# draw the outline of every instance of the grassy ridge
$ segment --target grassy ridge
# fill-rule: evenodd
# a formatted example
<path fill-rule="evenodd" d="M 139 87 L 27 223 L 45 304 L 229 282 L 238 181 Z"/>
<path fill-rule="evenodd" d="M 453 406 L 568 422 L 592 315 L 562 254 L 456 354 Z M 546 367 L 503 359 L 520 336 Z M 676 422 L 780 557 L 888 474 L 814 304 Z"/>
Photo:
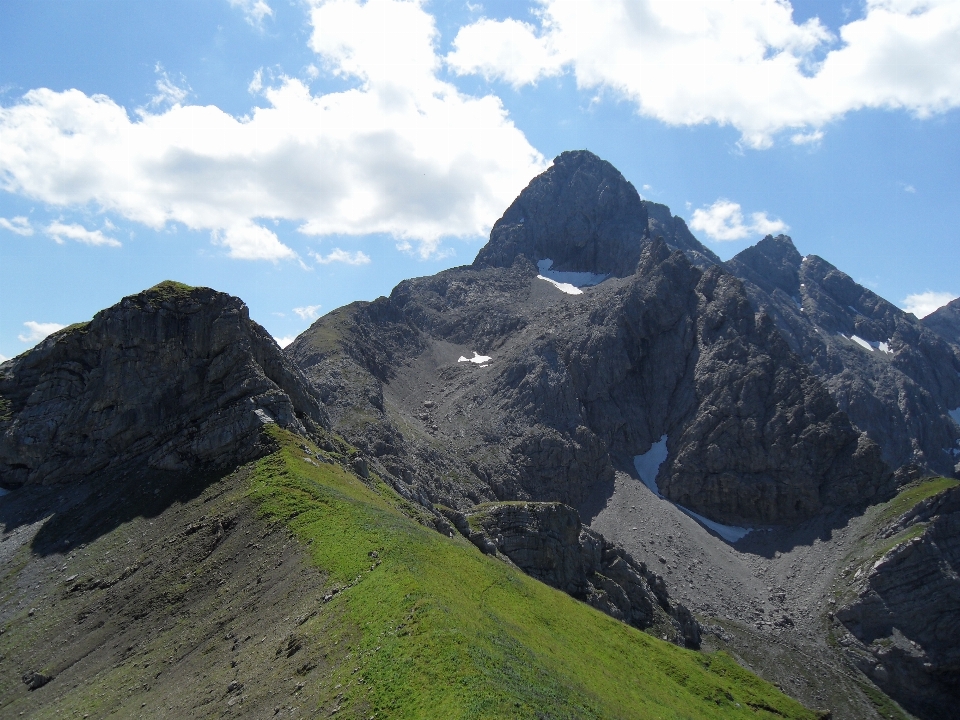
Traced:
<path fill-rule="evenodd" d="M 313 562 L 327 573 L 338 590 L 325 606 L 323 615 L 338 614 L 340 620 L 328 641 L 350 650 L 334 670 L 321 705 L 339 707 L 338 717 L 419 718 L 812 718 L 817 716 L 734 663 L 727 655 L 694 653 L 660 641 L 608 617 L 482 554 L 461 538 L 447 538 L 412 521 L 401 510 L 403 501 L 381 483 L 371 488 L 337 466 L 306 461 L 301 439 L 274 429 L 280 450 L 256 464 L 249 496 L 271 521 L 283 523 L 309 548 Z"/>

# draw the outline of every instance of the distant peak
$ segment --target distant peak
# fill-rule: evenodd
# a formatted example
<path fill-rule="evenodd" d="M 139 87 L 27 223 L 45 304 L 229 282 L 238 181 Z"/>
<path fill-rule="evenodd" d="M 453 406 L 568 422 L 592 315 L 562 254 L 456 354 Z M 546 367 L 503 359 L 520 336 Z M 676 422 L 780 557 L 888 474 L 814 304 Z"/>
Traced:
<path fill-rule="evenodd" d="M 553 260 L 553 270 L 568 272 L 586 272 L 604 275 L 627 276 L 635 271 L 647 225 L 647 212 L 637 191 L 612 164 L 585 150 L 565 152 L 558 156 L 551 167 L 531 181 L 492 229 L 489 242 L 478 254 L 474 266 L 510 267 L 517 256 L 522 254 L 534 263 L 547 258 Z"/>
<path fill-rule="evenodd" d="M 789 236 L 781 234 L 777 236 L 767 235 L 755 245 L 742 251 L 725 264 L 738 277 L 748 279 L 768 292 L 772 292 L 774 287 L 778 287 L 792 297 L 798 297 L 800 292 L 799 270 L 803 259 Z"/>

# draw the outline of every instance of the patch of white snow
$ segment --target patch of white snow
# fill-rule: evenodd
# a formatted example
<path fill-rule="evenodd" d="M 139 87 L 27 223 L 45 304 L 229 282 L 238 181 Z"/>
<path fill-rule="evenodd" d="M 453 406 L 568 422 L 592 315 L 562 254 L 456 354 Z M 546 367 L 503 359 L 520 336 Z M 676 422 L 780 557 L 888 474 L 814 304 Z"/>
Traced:
<path fill-rule="evenodd" d="M 459 356 L 458 362 L 469 362 L 477 364 L 482 366 L 490 362 L 492 358 L 489 356 L 484 356 L 480 355 L 475 351 L 473 351 L 474 358 L 467 358 L 464 356 Z"/>
<path fill-rule="evenodd" d="M 690 516 L 709 529 L 713 531 L 726 541 L 731 543 L 735 543 L 750 533 L 753 529 L 734 526 L 724 525 L 711 520 L 692 511 L 682 506 L 676 505 L 679 509 Z"/>
<path fill-rule="evenodd" d="M 850 305 L 848 305 L 848 307 L 854 314 L 858 315 L 862 315 L 862 313 L 854 307 Z"/>
<path fill-rule="evenodd" d="M 588 272 L 560 271 L 550 270 L 553 263 L 552 259 L 547 258 L 542 260 L 538 261 L 537 265 L 540 272 L 539 277 L 558 283 L 571 285 L 575 287 L 586 287 L 596 285 L 607 279 L 608 275 Z"/>
<path fill-rule="evenodd" d="M 543 275 L 537 275 L 538 279 L 544 280 L 552 284 L 561 291 L 567 294 L 576 295 L 583 294 L 582 290 L 572 284 L 559 282 Z"/>
<path fill-rule="evenodd" d="M 894 354 L 890 347 L 889 343 L 892 341 L 889 339 L 885 342 L 881 342 L 877 343 L 877 348 L 882 352 L 888 354 Z"/>
<path fill-rule="evenodd" d="M 642 482 L 653 492 L 658 496 L 661 496 L 656 480 L 660 465 L 665 461 L 668 455 L 667 445 L 668 435 L 664 434 L 658 442 L 652 444 L 651 448 L 645 453 L 634 457 L 634 466 Z"/>
<path fill-rule="evenodd" d="M 949 415 L 959 427 L 960 425 L 960 407 L 952 410 L 948 410 Z"/>
<path fill-rule="evenodd" d="M 863 339 L 855 335 L 851 335 L 850 339 L 862 347 L 871 352 L 873 352 L 874 348 L 870 342 Z"/>

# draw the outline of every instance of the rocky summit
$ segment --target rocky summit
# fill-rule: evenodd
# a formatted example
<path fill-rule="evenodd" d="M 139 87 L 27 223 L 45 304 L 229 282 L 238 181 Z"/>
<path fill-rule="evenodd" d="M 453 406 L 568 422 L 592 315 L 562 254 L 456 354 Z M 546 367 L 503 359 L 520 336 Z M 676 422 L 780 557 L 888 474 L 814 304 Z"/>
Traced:
<path fill-rule="evenodd" d="M 612 164 L 581 150 L 561 154 L 506 210 L 472 264 L 400 283 L 387 297 L 334 309 L 282 351 L 237 297 L 164 281 L 56 334 L 0 367 L 0 716 L 248 717 L 621 717 L 948 718 L 960 699 L 957 626 L 960 615 L 960 345 L 956 301 L 921 321 L 898 309 L 819 257 L 800 255 L 789 236 L 767 237 L 724 263 L 668 207 L 644 200 Z"/>
<path fill-rule="evenodd" d="M 211 290 L 166 281 L 97 314 L 90 322 L 60 330 L 28 352 L 0 366 L 0 394 L 7 403 L 6 416 L 0 423 L 0 475 L 6 488 L 82 480 L 96 474 L 143 469 L 180 472 L 230 467 L 263 454 L 259 428 L 269 422 L 306 434 L 306 428 L 328 423 L 315 391 L 262 327 L 250 320 L 247 307 L 240 299 Z"/>

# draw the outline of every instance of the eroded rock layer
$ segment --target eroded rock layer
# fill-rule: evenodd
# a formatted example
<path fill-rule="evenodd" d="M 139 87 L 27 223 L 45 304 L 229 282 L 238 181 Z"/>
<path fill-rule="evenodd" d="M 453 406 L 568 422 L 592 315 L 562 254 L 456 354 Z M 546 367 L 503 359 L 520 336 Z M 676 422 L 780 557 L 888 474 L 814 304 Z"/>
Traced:
<path fill-rule="evenodd" d="M 700 627 L 687 608 L 671 600 L 664 579 L 598 533 L 582 526 L 577 510 L 560 503 L 490 503 L 476 506 L 463 515 L 449 510 L 444 511 L 461 532 L 483 551 L 493 555 L 503 555 L 529 575 L 586 602 L 609 615 L 641 629 L 652 627 L 663 614 L 674 627 L 676 642 L 691 648 L 700 648 Z"/>
<path fill-rule="evenodd" d="M 262 454 L 260 427 L 271 421 L 304 434 L 309 425 L 328 423 L 314 390 L 262 327 L 250 320 L 246 305 L 240 299 L 212 290 L 164 282 L 97 314 L 91 322 L 58 331 L 28 352 L 0 366 L 0 394 L 8 408 L 0 423 L 0 482 L 7 487 L 79 480 L 98 472 L 136 466 L 158 470 L 187 471 L 234 465 Z"/>
<path fill-rule="evenodd" d="M 861 670 L 910 711 L 924 718 L 953 718 L 960 695 L 960 513 L 960 488 L 954 488 L 921 503 L 886 529 L 883 535 L 899 542 L 864 572 L 857 585 L 857 596 L 837 612 L 836 616 L 857 639 L 852 643 L 845 643 L 848 653 Z"/>
<path fill-rule="evenodd" d="M 885 461 L 895 468 L 912 463 L 925 470 L 949 475 L 960 472 L 960 425 L 949 413 L 960 406 L 960 347 L 948 343 L 920 321 L 860 285 L 826 261 L 812 254 L 802 258 L 788 236 L 768 237 L 728 261 L 726 267 L 743 280 L 754 307 L 770 316 L 789 346 L 824 384 L 839 406 L 859 429 L 880 445 Z"/>

